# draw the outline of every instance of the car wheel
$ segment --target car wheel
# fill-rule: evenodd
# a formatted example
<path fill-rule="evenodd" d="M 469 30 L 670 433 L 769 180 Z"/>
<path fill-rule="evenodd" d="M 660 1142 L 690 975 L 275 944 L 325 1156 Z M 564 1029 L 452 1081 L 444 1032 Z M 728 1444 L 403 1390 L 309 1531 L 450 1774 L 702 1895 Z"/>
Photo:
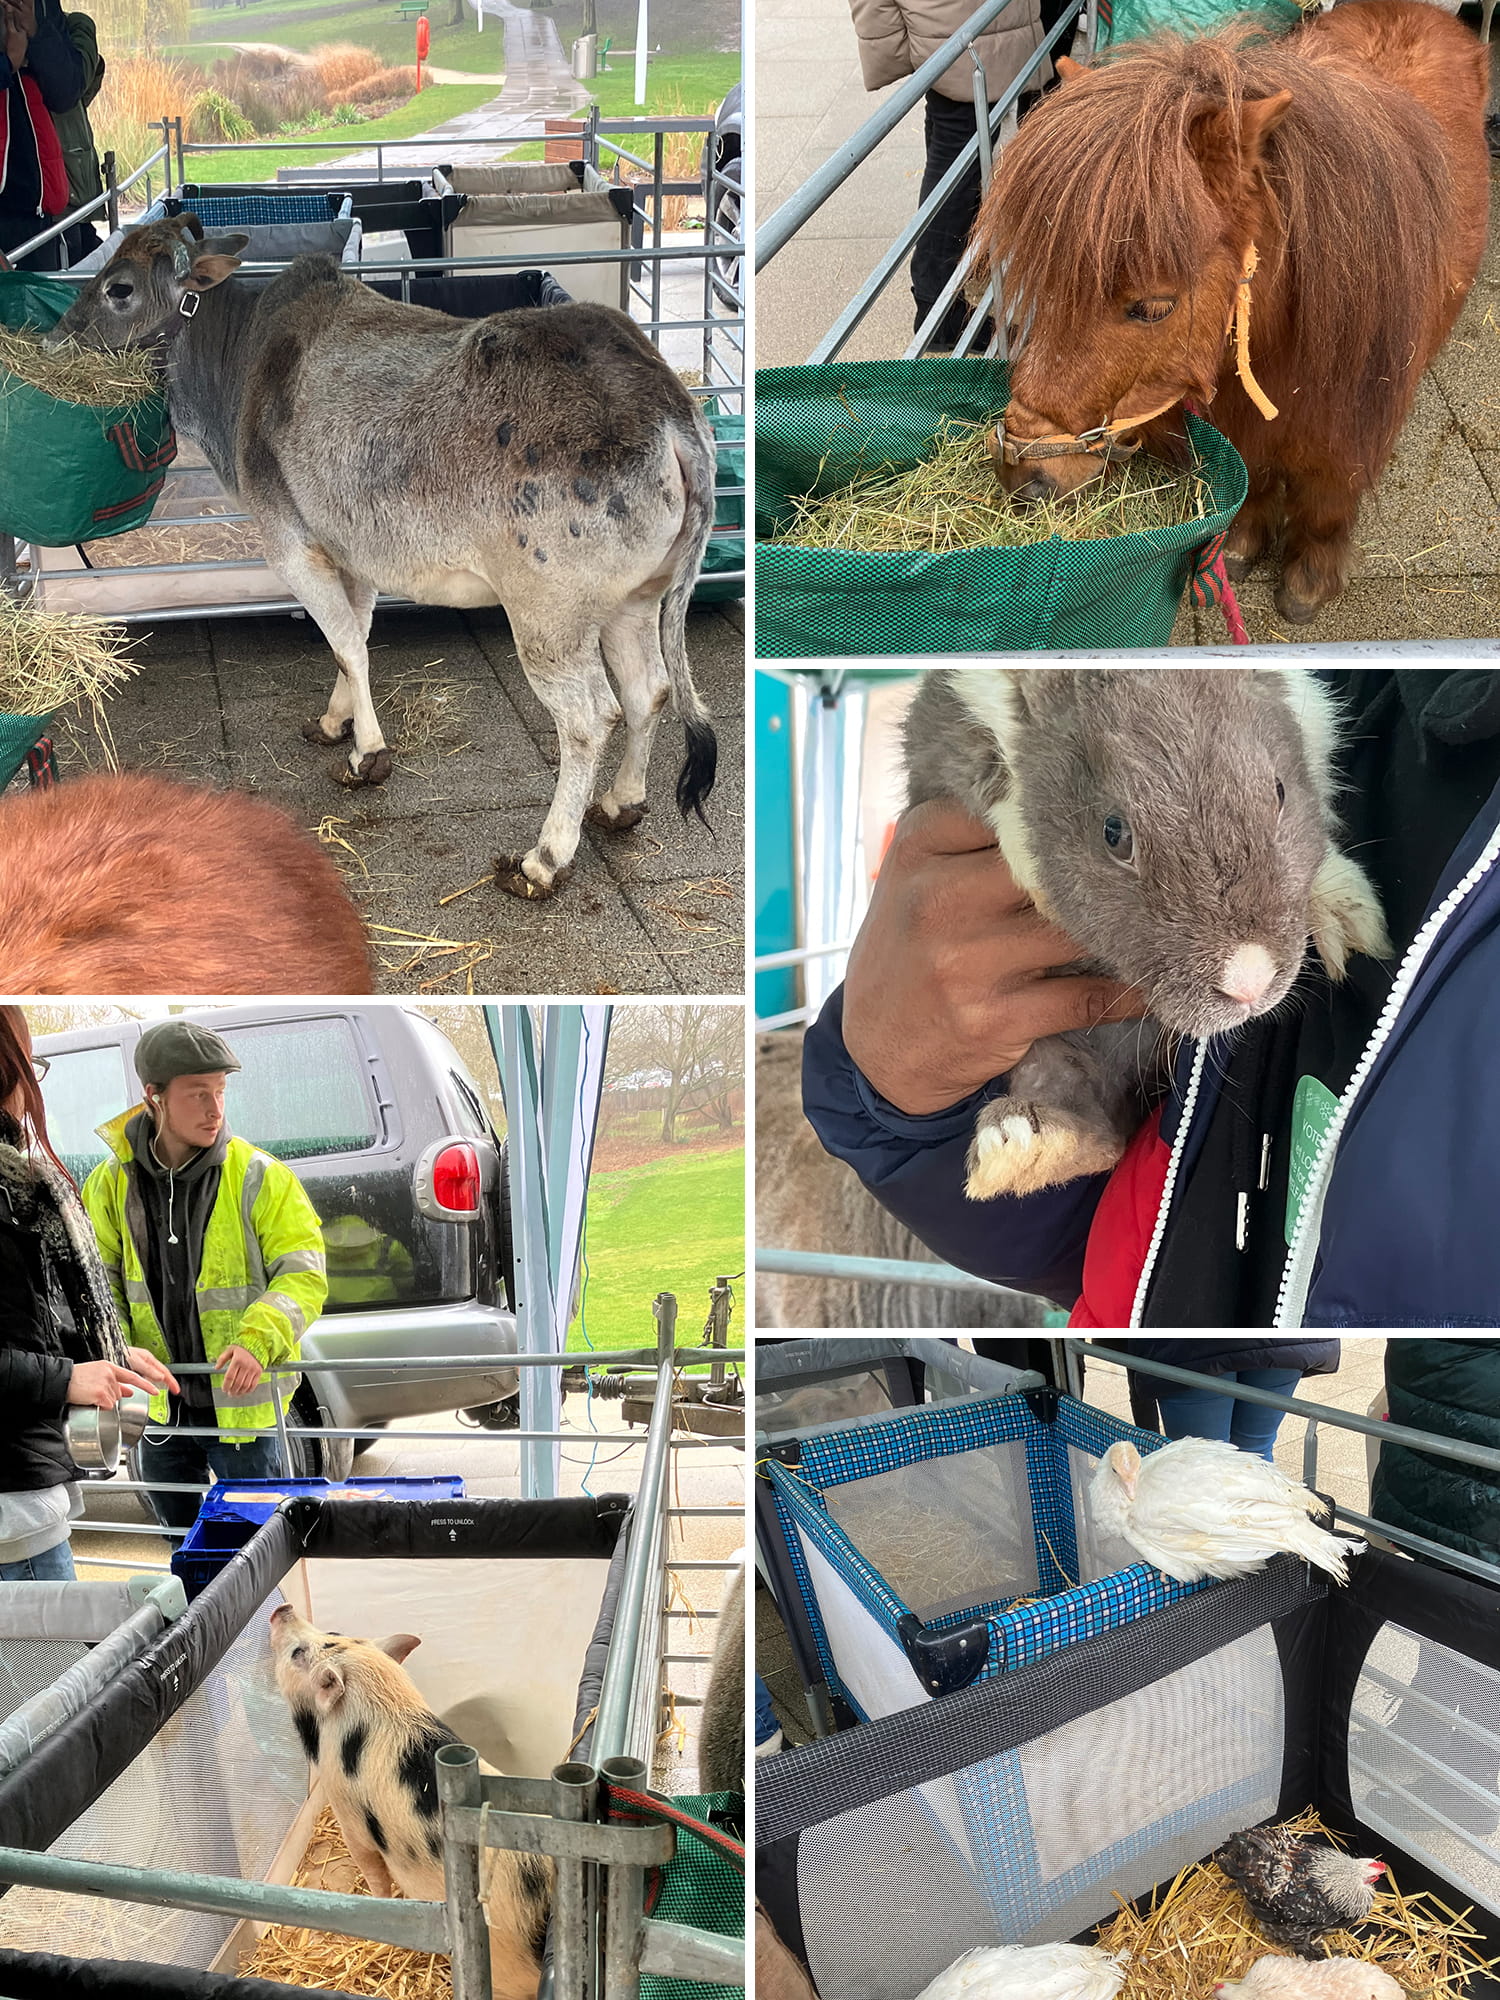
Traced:
<path fill-rule="evenodd" d="M 352 1455 L 356 1460 L 362 1457 L 380 1440 L 366 1437 L 350 1441 L 352 1445 Z M 388 1420 L 380 1419 L 369 1419 L 369 1424 L 371 1428 L 385 1429 Z"/>
<path fill-rule="evenodd" d="M 347 1438 L 327 1438 L 292 1437 L 288 1440 L 292 1462 L 291 1475 L 295 1479 L 325 1478 L 338 1483 L 349 1476 L 354 1456 L 353 1441 Z M 303 1384 L 290 1406 L 294 1421 L 304 1427 L 321 1425 L 322 1414 L 311 1392 Z"/>

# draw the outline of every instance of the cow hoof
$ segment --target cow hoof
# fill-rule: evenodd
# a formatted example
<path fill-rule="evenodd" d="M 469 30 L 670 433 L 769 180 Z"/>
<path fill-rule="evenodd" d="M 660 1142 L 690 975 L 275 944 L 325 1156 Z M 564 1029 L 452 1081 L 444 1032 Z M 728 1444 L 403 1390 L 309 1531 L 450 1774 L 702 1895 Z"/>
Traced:
<path fill-rule="evenodd" d="M 493 861 L 496 885 L 507 894 L 522 900 L 547 900 L 566 885 L 571 878 L 573 870 L 571 865 L 558 870 L 548 884 L 539 883 L 525 873 L 521 858 L 498 854 Z"/>
<path fill-rule="evenodd" d="M 338 782 L 348 788 L 381 785 L 387 781 L 393 768 L 390 748 L 384 747 L 364 754 L 354 766 L 344 761 L 337 769 Z"/>
<path fill-rule="evenodd" d="M 336 734 L 330 735 L 325 732 L 321 718 L 311 718 L 302 725 L 301 734 L 308 743 L 324 747 L 330 747 L 349 738 L 353 730 L 352 717 L 345 721 L 341 728 Z"/>
<path fill-rule="evenodd" d="M 622 806 L 614 814 L 608 813 L 600 802 L 596 802 L 589 807 L 584 816 L 585 823 L 597 826 L 606 832 L 617 833 L 630 829 L 637 825 L 647 816 L 649 806 L 643 801 Z"/>

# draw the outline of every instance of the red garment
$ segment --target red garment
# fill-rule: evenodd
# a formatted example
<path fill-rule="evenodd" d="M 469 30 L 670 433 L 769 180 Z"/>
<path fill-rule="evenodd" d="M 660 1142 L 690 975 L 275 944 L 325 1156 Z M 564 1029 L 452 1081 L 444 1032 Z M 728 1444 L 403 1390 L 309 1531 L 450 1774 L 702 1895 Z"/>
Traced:
<path fill-rule="evenodd" d="M 1069 1326 L 1100 1329 L 1128 1328 L 1135 1297 L 1162 1200 L 1171 1150 L 1159 1134 L 1163 1107 L 1159 1107 L 1138 1130 L 1105 1187 L 1094 1215 L 1085 1253 L 1082 1291 L 1069 1319 Z"/>
<path fill-rule="evenodd" d="M 21 79 L 35 133 L 42 180 L 42 214 L 50 219 L 67 212 L 70 202 L 69 184 L 61 144 L 37 83 L 29 74 L 23 73 Z"/>

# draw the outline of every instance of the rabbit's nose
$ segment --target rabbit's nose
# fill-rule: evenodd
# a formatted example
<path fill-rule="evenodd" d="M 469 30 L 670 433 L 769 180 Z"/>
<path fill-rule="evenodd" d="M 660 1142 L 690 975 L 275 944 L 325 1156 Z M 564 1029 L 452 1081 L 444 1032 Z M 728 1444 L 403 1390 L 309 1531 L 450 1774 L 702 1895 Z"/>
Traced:
<path fill-rule="evenodd" d="M 1218 983 L 1219 991 L 1229 998 L 1253 1008 L 1262 999 L 1273 983 L 1276 972 L 1274 960 L 1263 946 L 1256 944 L 1242 944 L 1231 954 L 1221 971 Z"/>

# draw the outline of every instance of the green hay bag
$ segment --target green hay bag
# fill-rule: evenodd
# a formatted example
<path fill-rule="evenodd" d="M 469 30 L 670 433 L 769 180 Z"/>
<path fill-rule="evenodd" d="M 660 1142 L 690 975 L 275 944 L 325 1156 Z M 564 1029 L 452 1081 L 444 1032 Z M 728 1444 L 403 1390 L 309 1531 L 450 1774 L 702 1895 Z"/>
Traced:
<path fill-rule="evenodd" d="M 47 547 L 63 547 L 136 529 L 148 521 L 177 448 L 164 397 L 155 396 L 126 408 L 85 407 L 59 401 L 0 368 L 0 532 Z M 54 325 L 78 295 L 74 285 L 25 273 L 0 273 L 0 324 L 10 328 Z"/>
<path fill-rule="evenodd" d="M 1262 0 L 1259 6 L 1249 10 L 1234 0 L 1098 0 L 1099 42 L 1100 49 L 1163 31 L 1171 31 L 1186 36 L 1218 34 L 1233 20 L 1251 12 L 1259 14 L 1268 33 L 1279 37 L 1307 18 L 1297 0 Z"/>
<path fill-rule="evenodd" d="M 745 416 L 721 411 L 717 397 L 706 402 L 704 410 L 718 447 L 716 478 L 716 505 L 713 531 L 706 548 L 692 602 L 700 604 L 743 598 L 746 549 L 744 492 L 725 492 L 726 487 L 744 488 L 746 475 Z"/>
<path fill-rule="evenodd" d="M 21 768 L 30 752 L 42 737 L 48 734 L 52 720 L 52 715 L 30 716 L 0 713 L 0 790 L 4 789 Z"/>
<path fill-rule="evenodd" d="M 947 359 L 796 367 L 762 371 L 756 377 L 756 655 L 765 658 L 966 653 L 1166 646 L 1186 587 L 1212 564 L 1247 491 L 1247 471 L 1231 444 L 1208 423 L 1189 416 L 1188 433 L 1214 504 L 1208 516 L 1181 525 L 1075 543 L 1055 537 L 1029 548 L 974 548 L 940 555 L 814 549 L 764 539 L 789 520 L 791 496 L 829 491 L 887 462 L 905 469 L 929 454 L 942 416 L 975 423 L 1005 405 L 1009 370 L 999 361 Z"/>
<path fill-rule="evenodd" d="M 657 1872 L 648 1888 L 648 1915 L 655 1920 L 689 1926 L 738 1940 L 745 1937 L 745 1878 L 742 1859 L 737 1866 L 710 1841 L 679 1825 L 677 1849 L 673 1859 Z M 744 1989 L 686 1979 L 647 1975 L 640 1982 L 641 2000 L 744 2000 Z M 743 1817 L 744 1799 L 739 1793 L 676 1795 L 664 1803 L 724 1832 L 726 1819 Z M 612 1798 L 611 1818 L 639 1822 L 652 1816 L 648 1811 L 636 1811 L 617 1794 Z"/>

